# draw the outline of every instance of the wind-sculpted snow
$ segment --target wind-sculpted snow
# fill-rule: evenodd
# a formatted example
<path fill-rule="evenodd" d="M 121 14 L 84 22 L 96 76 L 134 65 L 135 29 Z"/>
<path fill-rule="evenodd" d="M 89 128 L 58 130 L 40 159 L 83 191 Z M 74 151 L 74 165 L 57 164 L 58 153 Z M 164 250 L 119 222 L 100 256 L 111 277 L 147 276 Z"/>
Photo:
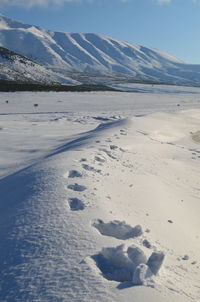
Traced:
<path fill-rule="evenodd" d="M 77 197 L 73 197 L 69 194 L 80 194 L 88 188 L 78 183 L 65 185 L 62 180 L 67 162 L 74 159 L 73 151 L 87 142 L 100 133 L 119 124 L 124 124 L 123 120 L 114 123 L 110 122 L 89 132 L 91 134 L 79 134 L 79 138 L 66 144 L 56 152 L 50 152 L 50 156 L 46 156 L 30 166 L 0 180 L 1 201 L 0 206 L 0 219 L 1 223 L 0 234 L 1 251 L 0 268 L 1 299 L 6 302 L 17 301 L 27 301 L 31 302 L 40 301 L 50 301 L 54 302 L 65 301 L 84 301 L 85 297 L 88 301 L 92 301 L 95 288 L 97 284 L 93 274 L 88 266 L 80 263 L 94 248 L 94 241 L 89 230 L 90 226 L 85 228 L 84 218 L 70 216 L 69 209 L 73 213 L 84 212 L 85 206 L 83 201 Z M 71 170 L 68 174 L 68 181 L 82 179 L 81 174 L 76 170 Z M 109 295 L 102 287 L 100 292 L 107 296 L 105 301 L 109 301 Z M 87 293 L 85 293 L 85 287 L 88 287 Z M 101 296 L 95 300 L 101 301 Z M 67 189 L 69 198 L 67 199 Z"/>
<path fill-rule="evenodd" d="M 36 93 L 6 93 L 0 95 L 1 122 L 0 127 L 0 173 L 0 300 L 4 302 L 103 302 L 184 302 L 199 301 L 200 296 L 199 289 L 200 278 L 199 269 L 199 178 L 199 99 L 198 94 L 170 95 L 163 94 L 143 95 L 105 93 L 80 94 Z"/>
<path fill-rule="evenodd" d="M 87 74 L 95 76 L 100 75 L 116 77 L 120 76 L 134 79 L 155 81 L 171 83 L 183 83 L 198 84 L 200 77 L 200 66 L 186 64 L 179 60 L 161 51 L 133 44 L 93 33 L 68 33 L 45 30 L 36 26 L 24 24 L 5 17 L 0 15 L 0 45 L 27 57 L 32 60 L 38 63 L 58 71 L 62 71 L 63 75 L 78 73 L 76 78 L 80 72 L 87 78 Z M 103 81 L 103 79 L 97 79 L 95 81 Z"/>

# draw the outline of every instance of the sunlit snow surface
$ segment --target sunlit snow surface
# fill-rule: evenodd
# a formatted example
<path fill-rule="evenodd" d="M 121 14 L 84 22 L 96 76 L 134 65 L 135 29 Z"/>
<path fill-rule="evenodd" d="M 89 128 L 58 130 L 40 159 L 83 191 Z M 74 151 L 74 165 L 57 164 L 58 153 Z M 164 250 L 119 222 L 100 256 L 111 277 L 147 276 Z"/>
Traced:
<path fill-rule="evenodd" d="M 179 302 L 200 301 L 200 248 L 199 236 L 200 226 L 199 215 L 200 171 L 199 167 L 200 155 L 199 135 L 200 125 L 200 89 L 195 88 L 134 85 L 133 89 L 142 89 L 144 93 L 93 92 L 89 93 L 0 93 L 0 100 L 0 225 L 0 301 L 59 302 L 83 301 L 92 302 L 142 302 L 150 301 Z M 143 251 L 146 260 L 154 252 L 162 251 L 166 255 L 158 276 L 146 275 L 141 286 L 134 286 L 134 282 L 118 282 L 113 280 L 126 280 L 121 275 L 131 271 L 128 267 L 130 246 L 134 246 Z M 137 225 L 142 229 L 138 236 L 117 235 Z M 97 221 L 105 223 L 106 230 L 94 227 Z M 102 257 L 113 251 L 106 261 Z M 122 248 L 118 248 L 122 244 L 126 245 Z"/>

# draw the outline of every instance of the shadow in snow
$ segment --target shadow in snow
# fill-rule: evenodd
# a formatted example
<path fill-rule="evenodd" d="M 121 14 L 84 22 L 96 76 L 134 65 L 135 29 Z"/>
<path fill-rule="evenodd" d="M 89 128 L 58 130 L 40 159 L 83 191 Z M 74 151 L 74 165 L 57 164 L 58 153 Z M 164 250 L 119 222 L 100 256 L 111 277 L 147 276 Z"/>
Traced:
<path fill-rule="evenodd" d="M 119 126 L 121 126 L 127 122 L 127 119 L 122 119 L 120 120 L 114 121 L 106 123 L 103 123 L 98 126 L 94 129 L 84 133 L 83 134 L 79 134 L 77 138 L 71 141 L 67 142 L 67 143 L 56 148 L 53 152 L 46 156 L 46 158 L 54 156 L 54 155 L 62 153 L 72 149 L 75 149 L 87 143 L 89 139 L 94 138 L 98 133 L 103 132 L 103 131 L 112 127 Z"/>
<path fill-rule="evenodd" d="M 87 132 L 82 133 L 75 135 L 78 137 L 77 138 L 70 140 L 66 143 L 59 146 L 53 150 L 48 154 L 40 158 L 34 163 L 20 170 L 5 177 L 1 179 L 0 180 L 0 184 L 3 180 L 18 174 L 19 173 L 24 172 L 28 169 L 38 164 L 45 159 L 52 157 L 61 153 L 63 153 L 70 150 L 77 149 L 78 147 L 83 146 L 88 143 L 89 139 L 93 138 L 99 133 L 111 127 L 120 126 L 126 123 L 128 119 L 124 119 L 120 120 L 114 121 L 107 123 L 103 123 L 98 126 L 94 129 Z"/>
<path fill-rule="evenodd" d="M 132 282 L 124 282 L 120 283 L 117 287 L 117 289 L 121 290 L 126 289 L 137 285 L 132 284 L 134 283 Z"/>
<path fill-rule="evenodd" d="M 95 261 L 96 265 L 99 269 L 103 275 L 104 278 L 110 281 L 113 280 L 113 281 L 122 282 L 127 282 L 125 281 L 131 282 L 132 280 L 132 272 L 131 268 L 125 267 L 120 265 L 120 266 L 117 265 L 113 263 L 107 259 L 101 254 L 97 254 L 92 256 L 92 259 Z M 132 285 L 133 287 L 133 282 Z"/>
<path fill-rule="evenodd" d="M 47 172 L 48 166 L 42 164 L 45 159 L 72 149 L 87 143 L 89 139 L 93 137 L 98 133 L 112 127 L 125 123 L 125 119 L 101 125 L 92 131 L 81 134 L 75 139 L 61 146 L 54 150 L 48 155 L 41 158 L 35 163 L 17 172 L 7 176 L 0 180 L 0 267 L 1 301 L 36 301 L 39 296 L 44 301 L 48 295 L 51 288 L 49 284 L 52 279 L 57 282 L 54 277 L 56 269 L 45 273 L 48 263 L 55 264 L 56 260 L 60 264 L 60 255 L 65 255 L 65 249 L 69 244 L 67 240 L 66 233 L 62 231 L 63 222 L 65 207 L 61 206 L 61 202 L 64 198 L 62 191 L 59 194 L 59 199 L 57 204 L 57 191 L 54 199 L 54 185 L 56 178 L 53 164 L 51 170 Z M 83 210 L 84 204 L 81 200 L 75 199 L 70 199 L 71 210 Z M 49 301 L 59 301 L 55 298 L 49 298 Z M 69 208 L 66 205 L 66 214 Z"/>

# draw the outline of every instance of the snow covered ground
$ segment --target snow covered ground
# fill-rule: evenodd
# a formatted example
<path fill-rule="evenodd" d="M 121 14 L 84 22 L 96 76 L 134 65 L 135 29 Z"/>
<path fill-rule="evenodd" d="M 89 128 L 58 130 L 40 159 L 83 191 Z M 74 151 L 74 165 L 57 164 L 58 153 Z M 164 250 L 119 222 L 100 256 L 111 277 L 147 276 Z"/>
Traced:
<path fill-rule="evenodd" d="M 0 301 L 5 302 L 17 301 L 42 302 L 84 302 L 147 302 L 181 302 L 200 301 L 200 222 L 199 218 L 200 204 L 200 171 L 199 167 L 200 155 L 200 89 L 181 87 L 159 87 L 150 93 L 128 93 L 106 92 L 78 93 L 0 93 L 0 100 L 0 234 Z"/>

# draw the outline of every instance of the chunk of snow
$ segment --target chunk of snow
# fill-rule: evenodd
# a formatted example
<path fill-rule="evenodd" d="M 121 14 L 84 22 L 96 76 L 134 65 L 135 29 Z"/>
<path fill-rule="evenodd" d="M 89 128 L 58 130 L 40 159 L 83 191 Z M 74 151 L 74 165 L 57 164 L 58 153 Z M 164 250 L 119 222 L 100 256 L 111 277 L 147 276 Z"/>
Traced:
<path fill-rule="evenodd" d="M 135 270 L 133 276 L 133 280 L 132 280 L 134 285 L 143 285 L 145 278 L 146 278 L 148 269 L 149 269 L 147 265 L 143 263 L 139 265 L 138 265 Z"/>
<path fill-rule="evenodd" d="M 103 248 L 101 252 L 101 253 L 105 258 L 109 260 L 110 264 L 114 265 L 118 267 L 128 267 L 132 266 L 132 264 L 130 260 L 127 256 L 124 249 L 124 245 L 119 245 L 119 246 L 112 248 Z"/>
<path fill-rule="evenodd" d="M 147 263 L 147 258 L 144 253 L 141 249 L 134 245 L 133 245 L 128 248 L 127 252 L 129 259 L 131 259 L 132 262 L 135 268 L 142 263 L 145 264 Z"/>
<path fill-rule="evenodd" d="M 146 239 L 144 240 L 143 241 L 143 246 L 145 246 L 145 247 L 150 249 L 152 247 L 150 242 Z"/>
<path fill-rule="evenodd" d="M 156 275 L 159 271 L 161 267 L 165 257 L 165 254 L 162 252 L 153 252 L 148 260 L 147 264 L 151 270 L 154 275 Z"/>

